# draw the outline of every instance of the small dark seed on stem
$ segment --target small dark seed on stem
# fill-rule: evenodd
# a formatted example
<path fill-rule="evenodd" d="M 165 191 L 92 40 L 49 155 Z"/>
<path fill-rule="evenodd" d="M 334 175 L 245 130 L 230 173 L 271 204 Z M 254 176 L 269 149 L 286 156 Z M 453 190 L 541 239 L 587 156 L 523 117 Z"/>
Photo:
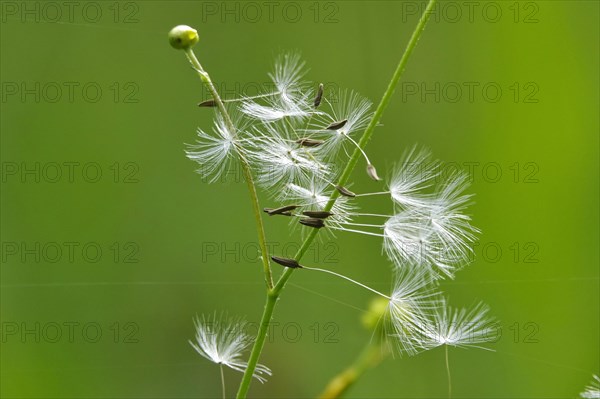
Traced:
<path fill-rule="evenodd" d="M 271 256 L 271 259 L 275 262 L 285 267 L 292 268 L 302 268 L 302 267 L 296 260 L 292 259 L 279 257 L 275 256 Z"/>
<path fill-rule="evenodd" d="M 278 208 L 272 209 L 274 208 L 265 208 L 262 210 L 270 215 L 270 216 L 282 214 L 281 215 L 291 216 L 290 210 L 291 212 L 300 206 L 294 205 L 287 205 L 289 206 L 285 206 Z"/>
<path fill-rule="evenodd" d="M 211 99 L 198 103 L 198 107 L 216 107 L 216 102 L 214 99 Z"/>
<path fill-rule="evenodd" d="M 292 211 L 283 211 L 276 213 L 270 213 L 274 211 L 274 209 L 272 208 L 264 208 L 263 211 L 271 216 L 276 215 L 288 216 L 292 216 L 294 215 L 290 212 Z"/>
<path fill-rule="evenodd" d="M 323 85 L 324 84 L 320 83 L 318 89 L 316 97 L 314 101 L 314 107 L 317 108 L 320 104 L 321 103 L 324 90 Z"/>
<path fill-rule="evenodd" d="M 311 218 L 324 219 L 328 218 L 328 217 L 333 215 L 333 213 L 325 211 L 303 211 L 302 214 Z"/>
<path fill-rule="evenodd" d="M 336 188 L 339 193 L 344 196 L 351 197 L 356 197 L 356 194 L 352 192 L 344 187 L 339 185 L 337 185 Z"/>
<path fill-rule="evenodd" d="M 296 143 L 302 146 L 307 147 L 315 147 L 319 146 L 325 142 L 323 140 L 319 140 L 307 138 L 302 138 L 297 140 L 296 139 Z"/>
<path fill-rule="evenodd" d="M 308 217 L 310 218 L 304 218 L 300 219 L 299 223 L 306 226 L 319 229 L 325 226 L 324 219 L 312 218 Z"/>
<path fill-rule="evenodd" d="M 328 130 L 337 130 L 345 126 L 348 120 L 346 119 L 343 120 L 331 123 L 330 125 L 325 128 Z"/>

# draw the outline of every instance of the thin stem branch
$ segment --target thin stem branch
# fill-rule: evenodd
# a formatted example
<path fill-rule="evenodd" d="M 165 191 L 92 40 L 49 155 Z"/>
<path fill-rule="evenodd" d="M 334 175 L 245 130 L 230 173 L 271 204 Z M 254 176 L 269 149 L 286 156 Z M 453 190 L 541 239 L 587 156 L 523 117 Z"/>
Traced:
<path fill-rule="evenodd" d="M 269 97 L 273 97 L 282 93 L 278 91 L 276 92 L 268 93 L 264 94 L 246 97 L 230 99 L 222 99 L 223 103 L 227 103 L 240 102 L 250 100 L 265 98 Z"/>
<path fill-rule="evenodd" d="M 451 376 L 449 364 L 448 345 L 445 345 L 445 357 L 447 374 L 448 384 L 448 398 L 450 399 L 452 395 L 452 391 Z"/>
<path fill-rule="evenodd" d="M 392 300 L 389 296 L 382 293 L 372 288 L 353 279 L 344 275 L 335 272 L 330 270 L 318 268 L 310 267 L 303 266 L 302 269 L 306 270 L 310 270 L 322 272 L 336 276 L 346 280 L 350 282 L 366 289 L 376 294 L 389 300 Z"/>
<path fill-rule="evenodd" d="M 427 23 L 436 0 L 430 0 L 412 35 L 388 86 L 368 126 L 362 136 L 358 144 L 361 149 L 367 145 L 372 135 L 391 99 L 401 76 L 412 53 Z M 276 302 L 283 288 L 293 273 L 294 269 L 287 268 L 273 288 L 269 291 L 266 304 L 262 315 L 261 324 L 257 337 L 252 349 L 251 355 L 237 394 L 238 399 L 245 398 L 247 393 L 264 344 L 269 322 L 272 316 Z M 338 185 L 345 186 L 361 155 L 359 148 L 355 149 L 341 176 Z M 306 238 L 294 258 L 299 261 L 306 252 L 317 235 L 318 229 L 313 229 Z M 330 211 L 340 194 L 336 189 L 332 194 L 324 209 L 326 211 Z M 267 327 L 262 328 L 262 322 L 267 322 Z"/>
<path fill-rule="evenodd" d="M 373 217 L 380 217 L 389 219 L 393 216 L 391 215 L 369 213 L 367 213 L 353 212 L 349 214 L 353 216 Z"/>
<path fill-rule="evenodd" d="M 220 370 L 222 387 L 222 398 L 225 399 L 226 399 L 225 381 L 224 374 L 223 364 L 221 362 L 220 366 Z"/>
<path fill-rule="evenodd" d="M 328 384 L 323 392 L 319 395 L 319 399 L 333 399 L 341 397 L 367 370 L 376 366 L 387 356 L 389 352 L 382 348 L 378 341 L 374 340 L 368 344 L 356 360 L 347 368 L 332 379 Z"/>
<path fill-rule="evenodd" d="M 365 231 L 340 227 L 341 228 L 333 227 L 328 227 L 334 230 L 345 231 L 345 232 L 356 233 L 370 236 L 379 237 L 384 237 L 384 235 L 379 233 L 376 233 Z"/>
<path fill-rule="evenodd" d="M 378 195 L 382 195 L 384 194 L 389 195 L 390 193 L 390 191 L 386 191 L 382 192 L 378 192 L 368 193 L 356 194 L 356 197 L 364 197 Z"/>
<path fill-rule="evenodd" d="M 358 223 L 351 222 L 345 222 L 342 224 L 350 226 L 365 227 L 381 228 L 385 227 L 385 225 L 377 224 Z"/>
<path fill-rule="evenodd" d="M 248 364 L 238 390 L 236 398 L 245 398 L 249 389 L 252 378 L 266 339 L 270 321 L 279 295 L 273 295 L 273 291 L 271 291 L 267 294 L 267 298 L 261 319 L 259 328 L 256 339 L 252 348 Z M 252 370 L 249 374 L 248 370 Z"/>
<path fill-rule="evenodd" d="M 365 159 L 367 163 L 367 164 L 371 164 L 371 163 L 366 153 L 365 152 L 353 138 L 349 135 L 345 135 L 345 137 L 351 141 L 353 143 L 357 150 L 359 150 Z"/>
<path fill-rule="evenodd" d="M 257 193 L 256 188 L 249 164 L 241 152 L 238 149 L 238 154 L 246 183 L 250 194 L 258 236 L 265 278 L 268 290 L 273 288 L 273 281 L 267 248 L 267 242 L 264 230 L 262 215 Z M 219 94 L 213 84 L 208 73 L 203 68 L 191 48 L 187 48 L 185 53 L 189 61 L 200 77 L 201 80 L 210 92 L 231 134 L 236 134 L 237 130 Z"/>

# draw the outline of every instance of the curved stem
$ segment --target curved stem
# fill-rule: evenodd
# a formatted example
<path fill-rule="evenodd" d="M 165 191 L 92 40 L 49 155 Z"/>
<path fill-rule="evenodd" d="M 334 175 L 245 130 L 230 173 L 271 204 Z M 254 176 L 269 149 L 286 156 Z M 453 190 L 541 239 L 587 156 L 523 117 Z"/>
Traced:
<path fill-rule="evenodd" d="M 355 146 L 357 150 L 359 150 L 365 159 L 367 163 L 367 164 L 371 164 L 371 163 L 366 153 L 365 152 L 353 138 L 349 135 L 345 135 L 345 137 L 351 141 Z"/>
<path fill-rule="evenodd" d="M 221 362 L 220 366 L 220 370 L 222 387 L 222 395 L 223 399 L 226 399 L 225 381 L 224 374 L 223 365 Z"/>
<path fill-rule="evenodd" d="M 400 78 L 413 51 L 427 23 L 436 0 L 430 0 L 412 35 L 388 86 L 369 124 L 358 143 L 360 148 L 364 148 L 369 142 L 374 131 L 390 101 Z M 267 304 L 264 309 L 258 334 L 252 350 L 251 355 L 237 394 L 238 399 L 245 398 L 249 389 L 253 374 L 264 345 L 267 329 L 262 327 L 263 322 L 269 323 L 273 313 L 275 305 L 281 291 L 293 273 L 295 269 L 286 268 L 280 278 L 267 295 Z M 362 153 L 356 148 L 341 175 L 338 183 L 341 187 L 346 184 Z M 295 257 L 298 262 L 306 252 L 317 235 L 318 229 L 313 229 L 305 239 Z M 335 189 L 323 211 L 330 211 L 340 194 Z"/>
<path fill-rule="evenodd" d="M 265 279 L 268 289 L 273 289 L 273 281 L 266 241 L 261 211 L 256 188 L 250 167 L 243 155 L 238 151 L 240 162 L 244 176 L 251 198 L 256 225 L 263 264 Z M 234 124 L 219 94 L 213 84 L 208 73 L 204 70 L 191 48 L 189 48 L 184 51 L 194 70 L 199 74 L 201 80 L 210 92 L 228 128 L 233 135 L 237 132 Z"/>
<path fill-rule="evenodd" d="M 386 191 L 382 192 L 366 193 L 360 194 L 356 194 L 356 197 L 362 197 L 378 195 L 389 195 L 390 193 L 390 191 Z"/>
<path fill-rule="evenodd" d="M 380 237 L 384 237 L 384 235 L 380 233 L 376 233 L 365 231 L 354 229 L 345 228 L 341 227 L 341 228 L 334 227 L 330 227 L 331 229 L 336 230 L 348 232 L 352 233 L 356 233 L 371 236 Z"/>
<path fill-rule="evenodd" d="M 386 357 L 388 353 L 381 345 L 371 340 L 354 363 L 332 379 L 328 384 L 323 392 L 319 395 L 319 399 L 331 399 L 338 398 L 345 393 L 358 378 L 364 374 L 367 370 L 376 366 Z"/>
<path fill-rule="evenodd" d="M 309 267 L 303 266 L 302 269 L 306 270 L 310 270 L 322 272 L 336 276 L 346 280 L 370 291 L 376 294 L 389 300 L 392 300 L 389 296 L 382 293 L 372 288 L 353 279 L 344 275 L 325 269 Z"/>
<path fill-rule="evenodd" d="M 256 338 L 248 361 L 248 365 L 245 371 L 237 393 L 237 398 L 245 398 L 249 389 L 254 372 L 264 345 L 268 330 L 270 321 L 279 295 L 274 295 L 272 289 L 267 295 L 266 303 L 263 312 Z"/>
<path fill-rule="evenodd" d="M 246 97 L 230 99 L 222 99 L 223 103 L 227 103 L 238 102 L 257 99 L 272 97 L 273 97 L 282 93 L 278 91 L 276 92 L 268 93 L 264 94 Z"/>
<path fill-rule="evenodd" d="M 449 364 L 448 347 L 448 345 L 445 345 L 445 357 L 447 374 L 448 384 L 448 398 L 451 398 L 452 392 L 451 376 Z"/>

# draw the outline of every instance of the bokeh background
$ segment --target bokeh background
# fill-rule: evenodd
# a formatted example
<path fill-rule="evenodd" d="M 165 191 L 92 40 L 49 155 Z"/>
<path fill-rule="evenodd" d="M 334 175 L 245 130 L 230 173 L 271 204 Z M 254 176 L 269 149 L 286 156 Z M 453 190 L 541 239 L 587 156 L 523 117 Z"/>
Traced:
<path fill-rule="evenodd" d="M 196 166 L 183 156 L 184 143 L 194 142 L 196 128 L 211 126 L 211 113 L 195 106 L 208 96 L 182 54 L 169 46 L 165 36 L 172 26 L 184 23 L 198 28 L 201 39 L 196 53 L 226 96 L 240 90 L 250 94 L 266 80 L 274 57 L 283 50 L 300 50 L 309 67 L 308 78 L 335 87 L 349 87 L 378 102 L 425 3 L 408 1 L 270 2 L 173 1 L 79 2 L 71 8 L 60 2 L 2 2 L 1 40 L 1 244 L 1 396 L 8 398 L 205 398 L 221 396 L 218 368 L 198 356 L 186 341 L 194 336 L 192 318 L 197 314 L 225 311 L 257 323 L 263 307 L 264 289 L 246 188 L 238 182 L 208 185 L 194 171 Z M 442 286 L 456 306 L 485 301 L 502 324 L 502 335 L 492 351 L 450 349 L 454 396 L 469 398 L 574 398 L 599 370 L 598 147 L 598 1 L 442 2 L 437 7 L 368 150 L 383 175 L 404 150 L 416 143 L 429 147 L 437 157 L 472 174 L 476 203 L 471 209 L 475 224 L 483 230 L 473 264 Z M 368 292 L 326 275 L 296 272 L 276 311 L 274 328 L 260 360 L 275 372 L 269 383 L 252 385 L 251 397 L 282 398 L 313 397 L 358 354 L 370 337 L 359 321 L 372 297 Z M 388 360 L 369 372 L 349 391 L 347 397 L 430 398 L 447 396 L 443 348 L 411 358 Z M 378 240 L 347 234 L 319 241 L 305 259 L 312 264 L 337 270 L 384 291 L 390 287 L 391 272 Z M 292 253 L 300 240 L 281 219 L 266 219 L 269 240 L 278 254 Z M 363 192 L 380 189 L 358 168 L 353 188 Z M 226 371 L 228 394 L 235 392 L 241 374 Z M 373 207 L 384 212 L 387 203 L 375 201 Z"/>

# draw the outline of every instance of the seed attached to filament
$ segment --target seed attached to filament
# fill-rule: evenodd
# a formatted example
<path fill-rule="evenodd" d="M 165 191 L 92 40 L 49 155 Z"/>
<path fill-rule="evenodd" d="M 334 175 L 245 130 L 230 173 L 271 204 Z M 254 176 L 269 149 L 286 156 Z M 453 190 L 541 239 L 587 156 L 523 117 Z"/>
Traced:
<path fill-rule="evenodd" d="M 336 130 L 340 129 L 344 126 L 345 126 L 348 121 L 349 120 L 345 119 L 343 120 L 331 123 L 330 125 L 325 128 L 328 130 Z"/>
<path fill-rule="evenodd" d="M 319 140 L 307 138 L 302 138 L 297 140 L 296 139 L 296 143 L 302 146 L 307 147 L 317 147 L 324 143 L 324 141 L 323 140 Z"/>
<path fill-rule="evenodd" d="M 274 256 L 271 256 L 271 259 L 275 262 L 285 267 L 292 268 L 302 268 L 302 267 L 296 260 L 292 259 Z"/>
<path fill-rule="evenodd" d="M 352 192 L 344 187 L 339 185 L 337 185 L 336 188 L 339 193 L 344 196 L 349 197 L 356 197 L 356 194 Z"/>
<path fill-rule="evenodd" d="M 214 99 L 211 99 L 198 103 L 198 107 L 216 107 L 216 102 Z"/>
<path fill-rule="evenodd" d="M 292 211 L 299 207 L 296 205 L 287 205 L 289 206 L 285 206 L 278 208 L 272 209 L 274 208 L 264 208 L 263 211 L 271 216 L 275 215 L 279 215 L 292 216 L 291 211 Z"/>
<path fill-rule="evenodd" d="M 321 219 L 325 219 L 333 215 L 333 213 L 325 211 L 303 211 L 302 214 L 311 218 Z"/>
<path fill-rule="evenodd" d="M 381 179 L 377 174 L 377 172 L 375 168 L 372 164 L 368 164 L 367 167 L 367 173 L 373 180 L 380 181 Z"/>
<path fill-rule="evenodd" d="M 321 83 L 320 82 L 318 89 L 316 97 L 314 101 L 314 107 L 317 108 L 320 104 L 321 103 L 324 90 L 323 84 Z"/>
<path fill-rule="evenodd" d="M 299 220 L 300 224 L 310 227 L 319 229 L 325 226 L 324 220 L 322 219 L 307 217 L 309 218 L 303 218 Z"/>

